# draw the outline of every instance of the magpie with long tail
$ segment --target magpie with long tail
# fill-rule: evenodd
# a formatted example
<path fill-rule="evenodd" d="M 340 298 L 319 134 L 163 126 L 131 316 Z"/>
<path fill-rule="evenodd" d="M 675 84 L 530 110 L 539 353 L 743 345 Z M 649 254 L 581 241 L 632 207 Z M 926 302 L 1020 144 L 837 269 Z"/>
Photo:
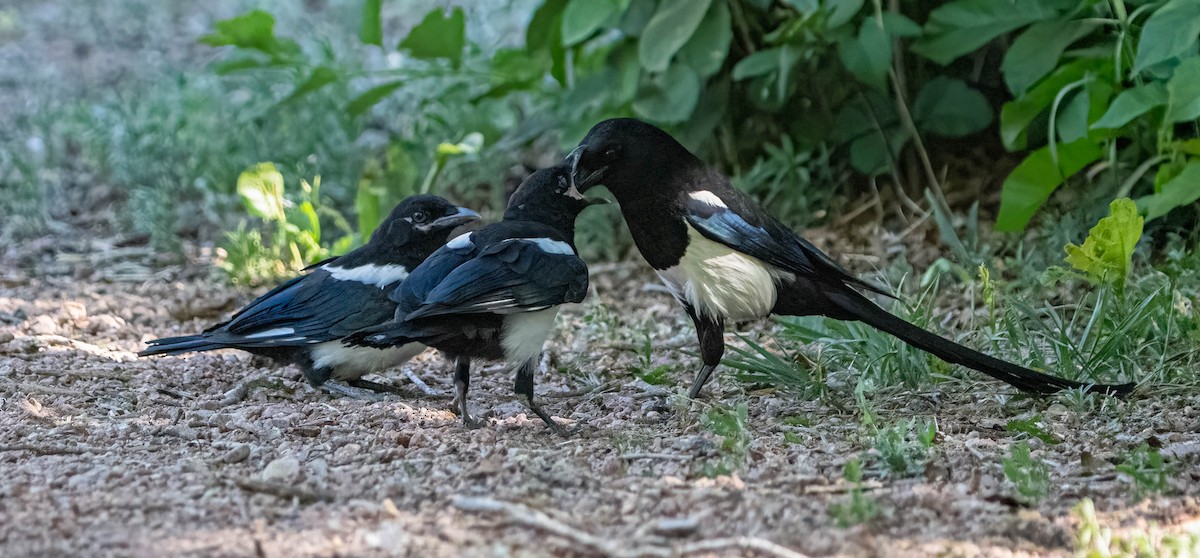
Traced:
<path fill-rule="evenodd" d="M 396 306 L 388 297 L 424 259 L 444 244 L 458 228 L 478 222 L 479 214 L 435 196 L 422 195 L 406 198 L 392 210 L 363 247 L 310 266 L 307 273 L 283 283 L 235 313 L 228 321 L 212 326 L 200 334 L 151 340 L 139 356 L 168 355 L 227 348 L 238 349 L 284 362 L 297 364 L 310 384 L 350 396 L 355 393 L 335 383 L 326 383 L 333 378 L 354 387 L 382 391 L 395 391 L 389 387 L 361 377 L 402 363 L 426 349 L 417 342 L 382 350 L 345 346 L 339 339 L 355 331 L 392 320 Z"/>
<path fill-rule="evenodd" d="M 588 287 L 587 265 L 578 257 L 574 244 L 575 217 L 587 207 L 603 200 L 588 200 L 571 188 L 567 167 L 559 166 L 536 171 L 519 186 L 510 199 L 502 221 L 456 237 L 422 263 L 391 296 L 398 304 L 394 322 L 366 329 L 345 338 L 348 344 L 381 347 L 421 343 L 456 357 L 455 380 L 457 403 L 464 425 L 472 429 L 482 424 L 470 416 L 467 403 L 471 358 L 504 359 L 516 373 L 514 389 L 520 400 L 555 432 L 566 435 L 566 430 L 534 401 L 534 371 L 560 305 L 583 301 Z"/>
<path fill-rule="evenodd" d="M 695 398 L 723 358 L 725 322 L 762 318 L 772 314 L 796 316 L 817 315 L 869 324 L 943 360 L 975 369 L 1026 392 L 1047 393 L 1082 387 L 1088 391 L 1117 395 L 1131 392 L 1134 385 L 1083 384 L 1038 372 L 982 353 L 936 335 L 891 314 L 864 296 L 859 290 L 893 296 L 881 288 L 855 277 L 808 241 L 789 229 L 661 129 L 634 119 L 610 119 L 595 125 L 564 162 L 572 168 L 572 185 L 582 192 L 601 184 L 608 188 L 617 200 L 638 249 L 695 323 L 703 363 L 688 393 Z"/>

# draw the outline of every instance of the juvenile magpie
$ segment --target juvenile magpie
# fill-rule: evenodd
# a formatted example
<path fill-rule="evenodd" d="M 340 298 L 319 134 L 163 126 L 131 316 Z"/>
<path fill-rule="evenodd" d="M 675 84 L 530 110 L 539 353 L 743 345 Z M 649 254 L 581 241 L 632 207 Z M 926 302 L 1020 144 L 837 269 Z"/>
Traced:
<path fill-rule="evenodd" d="M 138 356 L 167 355 L 226 348 L 238 349 L 300 366 L 309 383 L 349 395 L 349 391 L 327 381 L 334 378 L 355 387 L 386 391 L 386 386 L 360 378 L 365 374 L 403 363 L 426 348 L 416 342 L 383 350 L 344 346 L 339 339 L 362 328 L 390 321 L 397 305 L 387 297 L 421 262 L 443 244 L 456 228 L 479 220 L 479 214 L 433 195 L 410 196 L 395 207 L 365 245 L 346 254 L 309 266 L 306 274 L 283 283 L 235 313 L 230 320 L 208 328 L 202 334 L 152 340 Z"/>
<path fill-rule="evenodd" d="M 567 431 L 534 401 L 534 371 L 560 304 L 582 301 L 588 289 L 587 265 L 577 255 L 574 244 L 574 223 L 578 214 L 592 203 L 571 187 L 567 166 L 540 169 L 524 181 L 512 195 L 502 221 L 456 237 L 422 263 L 390 297 L 398 304 L 394 322 L 366 329 L 346 338 L 348 344 L 382 347 L 420 343 L 456 356 L 455 379 L 457 402 L 464 425 L 471 428 L 481 424 L 470 416 L 467 403 L 471 358 L 504 359 L 516 373 L 514 390 L 521 400 L 555 432 L 563 435 Z"/>
<path fill-rule="evenodd" d="M 572 185 L 581 191 L 603 183 L 617 200 L 639 251 L 690 315 L 697 329 L 703 364 L 688 393 L 695 398 L 719 363 L 724 351 L 723 329 L 725 322 L 761 318 L 773 314 L 798 316 L 821 315 L 840 320 L 862 321 L 946 361 L 975 369 L 1027 392 L 1048 393 L 1085 385 L 1041 373 L 995 358 L 940 337 L 887 312 L 863 296 L 857 288 L 891 296 L 882 289 L 854 277 L 823 252 L 772 217 L 722 175 L 711 169 L 663 130 L 634 119 L 610 119 L 595 125 L 564 163 L 572 167 Z M 1089 385 L 1086 390 L 1122 395 L 1132 390 L 1133 384 L 1109 385 Z"/>

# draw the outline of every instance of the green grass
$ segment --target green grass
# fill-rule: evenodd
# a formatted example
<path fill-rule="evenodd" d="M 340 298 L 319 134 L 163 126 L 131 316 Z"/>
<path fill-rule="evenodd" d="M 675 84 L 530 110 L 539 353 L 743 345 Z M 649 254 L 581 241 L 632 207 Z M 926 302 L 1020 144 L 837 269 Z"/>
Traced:
<path fill-rule="evenodd" d="M 1050 485 L 1049 466 L 1044 462 L 1032 456 L 1028 442 L 1021 441 L 1011 445 L 1009 457 L 1005 458 L 1002 463 L 1005 476 L 1014 485 L 1022 499 L 1035 504 L 1044 499 L 1050 492 Z"/>
<path fill-rule="evenodd" d="M 1074 509 L 1074 514 L 1079 524 L 1076 533 L 1076 556 L 1083 558 L 1139 558 L 1146 557 L 1169 558 L 1184 558 L 1200 555 L 1200 533 L 1192 532 L 1169 532 L 1153 524 L 1149 526 L 1117 532 L 1101 523 L 1091 499 L 1084 498 Z"/>

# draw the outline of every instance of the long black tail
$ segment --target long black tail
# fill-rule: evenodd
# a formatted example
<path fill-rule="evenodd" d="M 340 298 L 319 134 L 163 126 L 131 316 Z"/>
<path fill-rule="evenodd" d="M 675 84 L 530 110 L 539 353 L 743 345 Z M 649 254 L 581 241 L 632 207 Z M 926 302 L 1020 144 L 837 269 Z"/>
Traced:
<path fill-rule="evenodd" d="M 140 356 L 173 355 L 191 352 L 199 352 L 229 347 L 225 344 L 215 341 L 208 335 L 195 335 L 172 337 L 157 339 L 148 342 L 148 347 L 136 354 Z"/>
<path fill-rule="evenodd" d="M 1045 394 L 1067 389 L 1083 387 L 1088 391 L 1114 395 L 1123 395 L 1131 392 L 1136 384 L 1085 384 L 1041 373 L 982 353 L 951 341 L 912 324 L 886 311 L 849 287 L 826 293 L 830 301 L 856 319 L 897 337 L 910 345 L 930 353 L 948 362 L 965 366 L 984 373 L 1024 391 Z"/>

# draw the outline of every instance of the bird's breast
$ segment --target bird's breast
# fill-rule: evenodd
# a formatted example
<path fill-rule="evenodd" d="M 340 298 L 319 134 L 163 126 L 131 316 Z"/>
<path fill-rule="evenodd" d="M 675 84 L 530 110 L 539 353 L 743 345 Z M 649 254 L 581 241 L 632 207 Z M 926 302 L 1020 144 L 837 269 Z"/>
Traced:
<path fill-rule="evenodd" d="M 710 317 L 736 321 L 755 319 L 769 315 L 776 302 L 780 272 L 757 258 L 739 252 L 723 244 L 708 239 L 688 225 L 689 244 L 678 265 L 657 272 L 660 277 L 677 298 Z"/>

